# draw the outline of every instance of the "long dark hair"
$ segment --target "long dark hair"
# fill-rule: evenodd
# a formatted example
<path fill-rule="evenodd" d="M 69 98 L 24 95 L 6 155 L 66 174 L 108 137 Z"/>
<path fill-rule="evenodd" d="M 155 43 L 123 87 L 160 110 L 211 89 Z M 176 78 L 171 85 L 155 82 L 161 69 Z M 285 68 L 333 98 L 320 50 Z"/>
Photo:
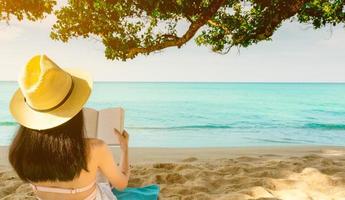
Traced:
<path fill-rule="evenodd" d="M 77 115 L 67 122 L 57 127 L 45 130 L 35 130 L 20 126 L 15 137 L 14 138 L 9 150 L 9 160 L 14 169 L 22 180 L 34 182 L 45 181 L 70 181 L 79 176 L 83 169 L 87 171 L 87 161 L 88 155 L 83 128 L 83 114 L 81 110 Z"/>

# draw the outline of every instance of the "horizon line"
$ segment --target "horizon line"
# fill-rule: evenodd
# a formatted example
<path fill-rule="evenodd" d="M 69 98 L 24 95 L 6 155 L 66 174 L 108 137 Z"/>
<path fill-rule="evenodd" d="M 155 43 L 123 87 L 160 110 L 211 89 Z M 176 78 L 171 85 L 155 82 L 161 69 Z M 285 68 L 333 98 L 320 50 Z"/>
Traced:
<path fill-rule="evenodd" d="M 96 83 L 191 83 L 189 84 L 198 83 L 211 83 L 209 84 L 217 83 L 222 84 L 220 83 L 239 84 L 345 84 L 345 81 L 280 81 L 231 81 L 122 81 L 102 80 L 97 80 L 93 82 Z M 0 82 L 8 82 L 13 83 L 18 81 L 15 80 L 0 80 Z"/>

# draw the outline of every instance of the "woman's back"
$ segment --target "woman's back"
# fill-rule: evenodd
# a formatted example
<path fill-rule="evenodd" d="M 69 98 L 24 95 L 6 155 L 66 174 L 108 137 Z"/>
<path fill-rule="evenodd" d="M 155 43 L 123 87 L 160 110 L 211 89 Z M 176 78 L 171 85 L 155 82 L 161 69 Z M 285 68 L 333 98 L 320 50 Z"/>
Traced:
<path fill-rule="evenodd" d="M 61 182 L 36 182 L 31 184 L 37 186 L 41 186 L 57 188 L 64 188 L 68 189 L 83 188 L 92 185 L 92 187 L 86 191 L 73 194 L 65 194 L 49 192 L 45 192 L 37 191 L 36 195 L 42 199 L 49 200 L 63 199 L 68 200 L 82 200 L 89 196 L 94 192 L 96 188 L 96 184 L 97 172 L 99 169 L 99 162 L 102 157 L 100 154 L 101 150 L 99 149 L 103 148 L 104 143 L 97 139 L 86 139 L 86 143 L 88 148 L 89 155 L 87 156 L 89 157 L 87 165 L 88 171 L 82 170 L 80 176 L 71 181 Z"/>
<path fill-rule="evenodd" d="M 108 179 L 112 186 L 120 190 L 122 190 L 127 187 L 129 174 L 122 171 L 129 171 L 127 170 L 120 170 L 115 163 L 112 156 L 112 153 L 104 142 L 100 140 L 96 139 L 86 139 L 86 143 L 89 149 L 88 171 L 84 170 L 81 171 L 80 175 L 71 181 L 62 181 L 54 182 L 50 181 L 38 182 L 31 183 L 33 186 L 49 188 L 70 189 L 89 188 L 83 192 L 79 192 L 72 194 L 65 194 L 61 193 L 47 192 L 37 191 L 37 196 L 42 199 L 47 200 L 54 200 L 58 199 L 71 200 L 69 199 L 78 200 L 83 200 L 93 195 L 96 195 L 97 189 L 100 190 L 101 188 L 103 193 L 107 192 L 110 193 L 110 190 L 106 191 L 100 187 L 96 181 L 98 175 L 100 171 Z M 123 165 L 123 160 L 121 160 L 121 165 Z M 125 159 L 127 160 L 127 155 L 125 155 Z M 115 197 L 110 199 L 116 199 Z M 128 166 L 123 166 L 126 168 Z M 127 138 L 128 136 L 126 132 Z M 101 194 L 104 196 L 105 194 Z"/>

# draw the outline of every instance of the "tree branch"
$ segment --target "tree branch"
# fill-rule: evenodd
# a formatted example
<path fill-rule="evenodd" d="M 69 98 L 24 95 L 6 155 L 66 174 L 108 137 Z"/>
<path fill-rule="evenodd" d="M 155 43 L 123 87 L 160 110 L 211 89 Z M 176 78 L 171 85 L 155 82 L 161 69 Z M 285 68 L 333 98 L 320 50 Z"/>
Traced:
<path fill-rule="evenodd" d="M 208 23 L 213 26 L 222 28 L 225 32 L 227 34 L 231 34 L 231 32 L 228 28 L 223 25 L 216 22 L 210 19 L 209 18 Z"/>
<path fill-rule="evenodd" d="M 206 12 L 201 13 L 199 19 L 192 23 L 191 24 L 185 34 L 181 37 L 176 37 L 176 38 L 172 40 L 168 40 L 158 44 L 146 47 L 138 47 L 129 49 L 128 53 L 127 54 L 127 58 L 133 58 L 138 54 L 145 54 L 161 50 L 168 47 L 176 46 L 179 48 L 191 39 L 199 29 L 201 27 L 211 18 L 226 1 L 227 0 L 214 0 L 211 4 Z"/>
<path fill-rule="evenodd" d="M 247 37 L 244 35 L 237 36 L 237 38 L 233 38 L 234 42 L 233 40 L 234 45 L 236 45 L 240 44 L 245 40 L 252 40 L 250 39 L 262 40 L 271 36 L 272 36 L 275 30 L 281 23 L 283 21 L 293 16 L 301 9 L 304 4 L 310 1 L 311 0 L 297 0 L 292 3 L 287 3 L 283 1 L 280 4 L 276 5 L 276 8 L 270 8 L 266 10 L 270 11 L 274 11 L 273 13 L 271 12 L 266 12 L 266 14 L 262 18 L 266 19 L 270 19 L 271 20 L 266 20 L 264 24 L 263 22 L 252 34 Z"/>

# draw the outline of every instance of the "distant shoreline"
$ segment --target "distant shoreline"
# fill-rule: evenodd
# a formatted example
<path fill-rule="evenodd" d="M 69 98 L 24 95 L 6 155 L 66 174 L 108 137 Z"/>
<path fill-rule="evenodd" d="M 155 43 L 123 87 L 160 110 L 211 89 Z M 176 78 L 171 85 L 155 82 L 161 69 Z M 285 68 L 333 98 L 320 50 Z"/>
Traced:
<path fill-rule="evenodd" d="M 323 146 L 301 145 L 294 145 L 292 146 L 281 146 L 243 147 L 216 147 L 182 148 L 172 148 L 150 147 L 130 147 L 130 153 L 131 163 L 136 164 L 145 163 L 168 162 L 178 162 L 186 158 L 192 157 L 196 157 L 200 160 L 227 158 L 232 158 L 244 156 L 261 156 L 278 155 L 282 157 L 299 156 L 304 156 L 314 154 L 328 156 L 340 155 L 345 156 L 345 146 Z M 0 146 L 0 166 L 6 167 L 10 166 L 7 159 L 8 150 L 8 146 Z M 111 149 L 115 158 L 119 159 L 120 153 L 118 147 L 111 147 Z"/>

